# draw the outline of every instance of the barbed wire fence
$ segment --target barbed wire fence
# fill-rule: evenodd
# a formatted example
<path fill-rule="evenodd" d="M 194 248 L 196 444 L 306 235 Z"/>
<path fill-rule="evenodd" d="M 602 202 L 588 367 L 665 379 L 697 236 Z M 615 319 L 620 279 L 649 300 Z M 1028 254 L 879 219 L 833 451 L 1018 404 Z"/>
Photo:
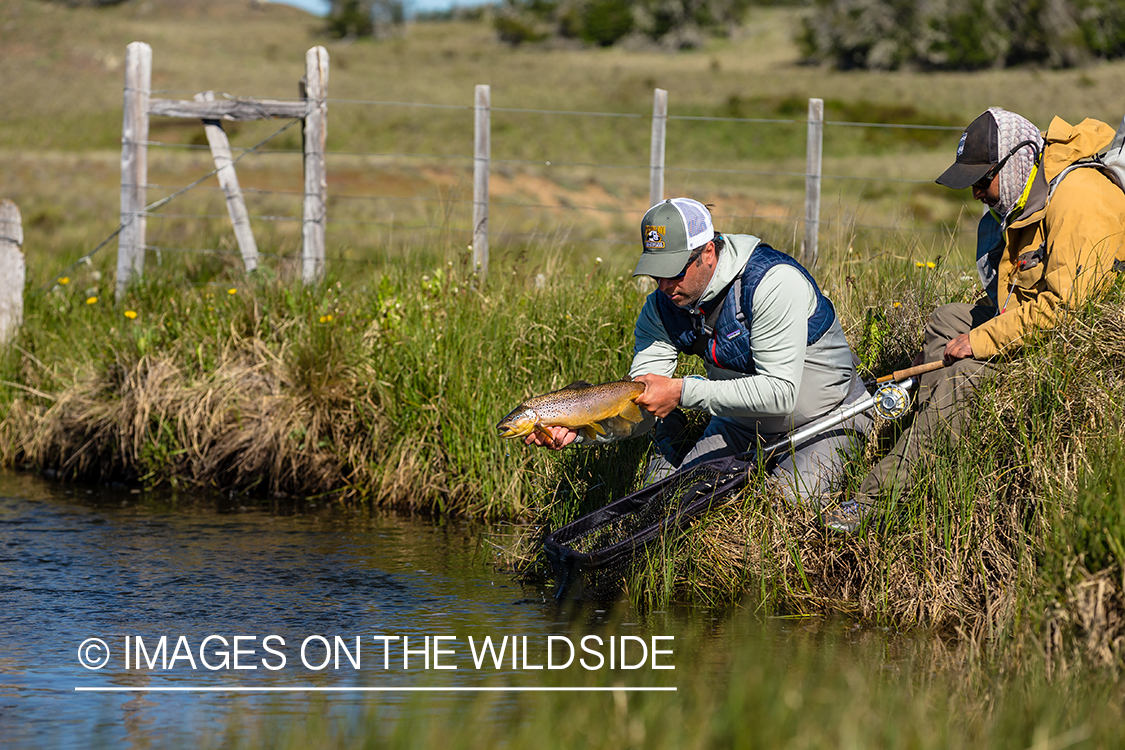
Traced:
<path fill-rule="evenodd" d="M 664 198 L 666 176 L 677 175 L 683 183 L 695 178 L 805 181 L 804 215 L 784 215 L 796 234 L 803 223 L 800 257 L 815 266 L 819 231 L 834 224 L 820 217 L 821 184 L 826 181 L 875 181 L 905 186 L 929 184 L 931 180 L 821 173 L 825 128 L 857 128 L 961 132 L 958 126 L 824 120 L 822 99 L 810 99 L 807 119 L 677 115 L 668 113 L 669 92 L 655 88 L 652 113 L 577 111 L 492 106 L 489 86 L 476 86 L 474 105 L 331 98 L 327 96 L 328 54 L 321 46 L 308 50 L 299 98 L 266 100 L 195 93 L 193 100 L 157 99 L 153 94 L 172 95 L 193 92 L 151 89 L 151 47 L 137 41 L 127 48 L 124 124 L 122 138 L 121 223 L 113 234 L 79 260 L 83 262 L 118 237 L 117 292 L 119 297 L 131 279 L 143 272 L 144 254 L 183 253 L 241 255 L 247 271 L 256 267 L 258 256 L 281 258 L 279 253 L 258 253 L 250 225 L 301 223 L 302 233 L 302 279 L 309 284 L 323 278 L 325 263 L 364 263 L 376 261 L 325 253 L 327 227 L 359 227 L 385 231 L 389 237 L 425 233 L 457 240 L 472 249 L 473 266 L 482 276 L 487 273 L 489 241 L 524 242 L 543 236 L 540 231 L 520 231 L 490 226 L 490 213 L 499 210 L 548 214 L 570 213 L 576 226 L 591 214 L 609 216 L 630 225 L 646 208 Z M 651 127 L 649 163 L 608 163 L 554 158 L 492 158 L 492 115 L 630 121 Z M 328 106 L 445 111 L 473 116 L 473 153 L 426 153 L 326 150 Z M 806 134 L 806 171 L 665 164 L 668 123 L 805 128 Z M 609 205 L 579 205 L 570 200 L 489 200 L 490 180 L 494 173 L 512 169 L 575 170 L 625 173 L 649 178 L 648 203 L 642 205 L 634 195 Z M 459 195 L 457 190 L 435 195 L 344 191 L 329 193 L 328 162 L 339 159 L 387 164 L 438 164 L 472 175 L 473 197 Z M 230 218 L 241 249 L 178 247 L 147 242 L 145 220 L 213 221 Z M 300 155 L 303 159 L 303 190 L 240 188 L 233 165 L 249 155 Z M 211 151 L 216 167 L 184 187 L 148 181 L 148 149 Z M 302 124 L 302 148 L 271 148 L 267 144 L 294 122 L 249 148 L 230 146 L 219 121 L 269 119 L 289 116 Z M 149 116 L 196 118 L 206 126 L 209 145 L 165 142 L 149 138 Z M 346 216 L 329 216 L 328 205 L 404 204 L 431 208 L 442 219 L 405 222 L 361 210 Z M 228 214 L 168 211 L 165 207 L 187 192 L 202 193 L 222 191 L 227 201 Z M 302 202 L 301 215 L 280 212 L 250 213 L 244 200 L 247 194 L 257 200 L 275 198 Z M 716 214 L 717 221 L 780 220 L 776 212 Z M 609 233 L 603 237 L 583 238 L 582 242 L 633 245 L 632 233 Z M 899 226 L 850 223 L 851 229 L 902 231 Z M 145 203 L 148 189 L 170 193 L 159 201 Z M 219 176 L 219 187 L 201 184 L 212 176 Z M 472 221 L 460 223 L 471 208 Z"/>

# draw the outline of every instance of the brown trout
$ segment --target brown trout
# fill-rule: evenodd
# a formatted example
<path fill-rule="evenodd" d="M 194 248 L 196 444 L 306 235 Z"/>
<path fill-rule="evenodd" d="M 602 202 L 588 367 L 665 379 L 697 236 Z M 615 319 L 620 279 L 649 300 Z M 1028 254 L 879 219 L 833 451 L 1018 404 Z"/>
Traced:
<path fill-rule="evenodd" d="M 595 385 L 580 380 L 556 391 L 534 397 L 521 404 L 498 423 L 501 438 L 516 438 L 536 432 L 549 442 L 553 439 L 547 427 L 560 426 L 584 432 L 589 439 L 606 434 L 605 421 L 615 433 L 627 432 L 625 428 L 642 420 L 644 414 L 634 401 L 646 389 L 643 383 L 622 380 Z"/>

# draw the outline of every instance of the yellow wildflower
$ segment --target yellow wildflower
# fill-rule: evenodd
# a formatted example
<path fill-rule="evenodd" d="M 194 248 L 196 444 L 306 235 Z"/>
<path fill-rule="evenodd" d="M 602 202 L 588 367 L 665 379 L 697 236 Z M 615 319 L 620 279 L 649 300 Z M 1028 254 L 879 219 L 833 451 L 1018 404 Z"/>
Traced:
<path fill-rule="evenodd" d="M 98 299 L 96 296 L 91 296 L 86 299 L 86 304 L 88 305 L 92 305 L 97 303 Z"/>
<path fill-rule="evenodd" d="M 59 277 L 57 282 L 61 285 L 68 285 L 70 280 L 69 277 Z"/>
<path fill-rule="evenodd" d="M 921 261 L 916 261 L 916 267 L 921 268 L 925 266 L 925 264 Z"/>
<path fill-rule="evenodd" d="M 126 310 L 124 313 L 125 317 L 131 320 L 136 319 L 137 315 L 138 315 L 136 311 L 130 310 Z"/>
<path fill-rule="evenodd" d="M 925 264 L 927 268 L 932 269 L 936 268 L 936 263 L 932 262 L 933 261 L 929 261 Z"/>
<path fill-rule="evenodd" d="M 231 288 L 227 290 L 227 291 L 229 295 L 233 295 L 237 294 L 237 289 L 235 288 Z"/>

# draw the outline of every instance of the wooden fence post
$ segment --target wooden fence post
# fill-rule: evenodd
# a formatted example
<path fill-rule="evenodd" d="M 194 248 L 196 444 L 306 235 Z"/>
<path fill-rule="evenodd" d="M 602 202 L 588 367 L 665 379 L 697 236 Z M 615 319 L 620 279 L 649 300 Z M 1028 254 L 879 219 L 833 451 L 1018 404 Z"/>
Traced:
<path fill-rule="evenodd" d="M 147 43 L 133 41 L 126 48 L 121 163 L 121 207 L 120 220 L 123 227 L 119 236 L 115 292 L 117 299 L 121 297 L 133 276 L 143 273 L 146 221 L 143 213 L 146 203 L 147 161 L 147 142 L 149 135 L 149 102 L 151 94 L 152 50 Z"/>
<path fill-rule="evenodd" d="M 487 277 L 489 249 L 489 231 L 488 227 L 489 209 L 490 149 L 490 85 L 477 85 L 475 89 L 474 126 L 474 190 L 473 213 L 473 267 L 482 279 Z"/>
<path fill-rule="evenodd" d="M 0 345 L 6 344 L 13 339 L 22 321 L 23 305 L 23 292 L 26 274 L 25 258 L 22 252 L 23 236 L 21 214 L 16 204 L 5 198 L 0 203 Z"/>
<path fill-rule="evenodd" d="M 325 266 L 325 232 L 327 193 L 326 164 L 325 158 L 327 125 L 327 89 L 329 74 L 329 57 L 325 47 L 317 46 L 306 52 L 306 73 L 302 88 L 302 97 L 306 99 L 307 111 L 303 124 L 304 174 L 302 279 L 305 284 L 315 283 L 323 278 Z"/>
<path fill-rule="evenodd" d="M 247 209 L 233 164 L 229 141 L 219 119 L 203 119 L 203 124 L 217 171 L 217 178 L 224 193 L 233 228 L 244 263 L 245 271 L 249 273 L 255 270 L 257 266 L 258 252 L 250 223 Z M 208 91 L 194 96 L 195 101 L 204 102 L 214 102 L 214 92 Z"/>
<path fill-rule="evenodd" d="M 807 155 L 805 221 L 805 233 L 801 261 L 808 269 L 812 269 L 818 261 L 818 237 L 821 188 L 823 127 L 823 100 L 818 98 L 809 98 L 808 105 Z"/>
<path fill-rule="evenodd" d="M 667 90 L 656 88 L 654 92 L 653 111 L 651 131 L 650 162 L 650 196 L 649 205 L 653 206 L 664 200 L 664 178 L 667 111 Z"/>

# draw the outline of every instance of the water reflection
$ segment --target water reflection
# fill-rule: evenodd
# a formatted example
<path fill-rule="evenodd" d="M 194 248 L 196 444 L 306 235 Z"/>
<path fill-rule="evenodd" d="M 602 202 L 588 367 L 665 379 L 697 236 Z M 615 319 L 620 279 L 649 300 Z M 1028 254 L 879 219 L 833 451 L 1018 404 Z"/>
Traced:
<path fill-rule="evenodd" d="M 0 474 L 0 745 L 15 747 L 79 747 L 224 746 L 233 739 L 255 745 L 254 727 L 300 722 L 313 715 L 332 722 L 375 713 L 390 727 L 397 716 L 431 716 L 447 722 L 476 695 L 388 693 L 76 693 L 75 688 L 134 687 L 463 687 L 610 684 L 687 685 L 700 674 L 721 675 L 739 659 L 785 665 L 828 642 L 859 650 L 864 672 L 911 662 L 912 641 L 823 621 L 769 620 L 691 610 L 617 619 L 587 611 L 577 618 L 556 608 L 549 590 L 521 586 L 493 567 L 479 527 L 385 514 L 357 514 L 324 507 L 299 514 L 240 508 L 236 503 L 70 487 L 19 474 Z M 544 664 L 546 639 L 562 634 L 578 645 L 584 636 L 629 637 L 634 660 L 638 641 L 674 635 L 674 671 L 585 670 L 576 664 L 559 671 L 525 668 Z M 102 638 L 112 653 L 105 668 L 90 671 L 78 663 L 79 644 L 89 638 Z M 467 638 L 509 643 L 503 660 L 475 669 Z M 517 710 L 515 694 L 488 695 L 489 714 L 498 720 Z M 512 663 L 510 644 L 526 636 L 534 651 Z M 285 667 L 263 647 L 271 635 L 284 642 Z M 144 641 L 144 654 L 131 651 L 131 668 L 124 668 L 125 638 Z M 301 662 L 301 643 L 317 635 L 305 654 L 314 667 L 327 657 L 340 664 L 308 668 Z M 439 646 L 454 653 L 434 656 L 434 636 L 452 636 Z M 436 658 L 456 669 L 425 669 L 425 660 Z M 405 639 L 410 640 L 409 669 L 403 669 Z M 360 667 L 350 663 L 360 636 Z M 220 665 L 226 653 L 226 668 L 208 670 L 202 660 Z M 235 648 L 243 649 L 239 670 L 233 666 Z M 374 636 L 398 637 L 385 647 Z M 328 653 L 336 650 L 337 635 L 348 653 Z M 167 638 L 162 655 L 156 653 L 161 635 Z M 137 655 L 154 665 L 137 667 Z"/>
<path fill-rule="evenodd" d="M 193 745 L 209 727 L 223 727 L 233 704 L 246 711 L 267 705 L 270 712 L 303 712 L 309 697 L 300 694 L 269 697 L 154 693 L 74 693 L 75 687 L 241 685 L 481 685 L 512 669 L 474 671 L 466 653 L 454 669 L 427 673 L 422 664 L 431 654 L 412 653 L 408 670 L 402 669 L 402 637 L 420 652 L 427 636 L 447 635 L 461 638 L 506 635 L 542 636 L 563 627 L 545 593 L 522 587 L 490 566 L 476 530 L 467 524 L 437 523 L 382 514 L 365 516 L 325 511 L 288 516 L 220 504 L 55 485 L 23 474 L 0 475 L 0 644 L 0 736 L 10 745 L 88 746 L 92 743 L 146 745 L 179 737 Z M 300 643 L 315 634 L 333 644 L 338 635 L 354 655 L 355 636 L 362 636 L 362 662 L 357 670 L 344 654 L 340 668 L 306 669 L 299 662 Z M 112 655 L 101 670 L 84 670 L 76 659 L 79 644 L 92 637 L 104 639 Z M 199 646 L 211 635 L 223 636 L 231 654 L 236 636 L 243 637 L 241 665 L 255 668 L 207 670 L 200 660 L 221 664 L 222 642 L 213 640 L 202 655 Z M 125 637 L 141 638 L 156 669 L 124 669 Z M 262 639 L 269 634 L 285 640 L 286 667 L 274 671 L 264 667 Z M 377 634 L 400 637 L 388 647 L 391 669 L 384 670 L 383 651 L 370 637 Z M 161 668 L 181 639 L 192 648 L 192 658 L 179 657 L 169 669 Z M 330 702 L 339 711 L 371 697 L 343 696 Z M 325 655 L 320 642 L 311 643 L 307 659 L 316 665 Z M 154 656 L 160 636 L 168 636 L 164 658 Z M 393 692 L 374 699 L 387 704 L 400 699 Z"/>

